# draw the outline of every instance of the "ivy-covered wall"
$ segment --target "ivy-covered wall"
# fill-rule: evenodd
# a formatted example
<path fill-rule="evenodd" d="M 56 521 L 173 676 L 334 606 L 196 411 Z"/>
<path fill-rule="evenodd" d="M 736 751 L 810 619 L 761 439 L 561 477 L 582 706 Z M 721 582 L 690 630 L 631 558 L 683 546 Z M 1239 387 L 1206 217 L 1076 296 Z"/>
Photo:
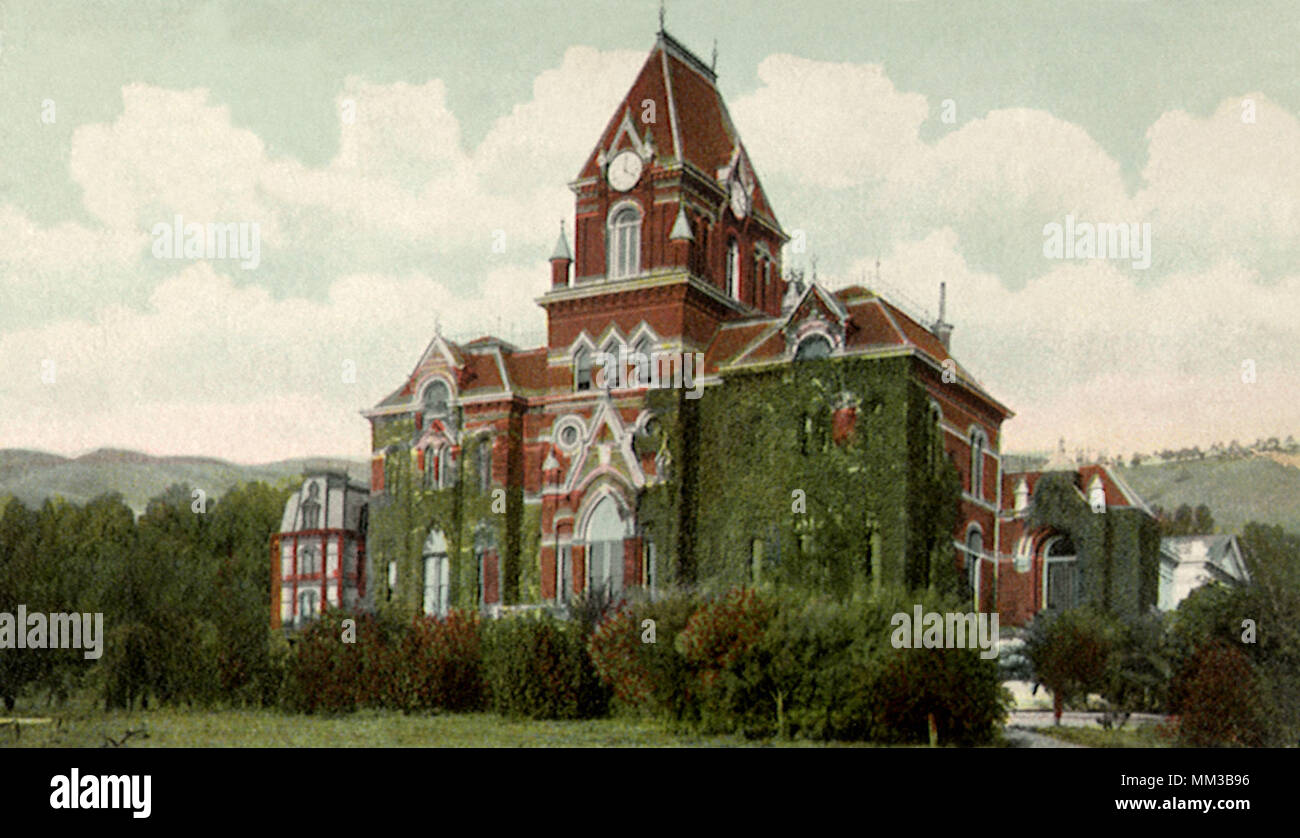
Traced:
<path fill-rule="evenodd" d="M 407 616 L 419 613 L 423 605 L 423 545 L 434 528 L 443 530 L 451 563 L 450 600 L 453 607 L 473 609 L 479 606 L 479 570 L 475 555 L 476 543 L 493 548 L 498 554 L 501 602 L 508 604 L 520 601 L 521 586 L 537 585 L 537 570 L 528 573 L 521 568 L 536 563 L 520 561 L 526 539 L 520 534 L 525 516 L 521 480 L 512 478 L 522 473 L 518 417 L 511 417 L 505 435 L 486 428 L 469 432 L 454 462 L 453 484 L 443 489 L 426 488 L 413 443 L 416 435 L 413 415 L 378 420 L 374 427 L 374 450 L 390 448 L 391 465 L 387 470 L 384 491 L 371 494 L 369 548 L 372 571 L 369 582 L 377 609 Z M 483 491 L 476 470 L 477 459 L 483 446 L 493 445 L 493 471 L 497 478 Z M 392 602 L 386 600 L 388 562 L 397 561 L 397 586 Z M 458 427 L 464 418 L 459 407 L 451 419 Z M 525 555 L 536 556 L 536 535 Z M 536 531 L 538 513 L 533 511 L 529 526 Z M 492 489 L 502 489 L 505 495 L 494 497 Z"/>
<path fill-rule="evenodd" d="M 909 374 L 910 358 L 835 358 L 727 375 L 722 386 L 709 388 L 699 401 L 684 399 L 677 390 L 652 393 L 651 406 L 661 420 L 658 432 L 637 443 L 644 452 L 666 445 L 673 461 L 669 480 L 644 492 L 637 518 L 659 549 L 661 580 L 695 583 L 707 589 L 750 583 L 816 588 L 841 597 L 873 590 L 881 585 L 951 588 L 959 582 L 950 541 L 959 493 L 956 471 L 942 453 L 939 431 L 930 419 L 925 391 Z M 837 444 L 833 437 L 838 410 L 842 429 L 852 422 L 852 434 Z"/>
<path fill-rule="evenodd" d="M 1123 616 L 1136 615 L 1150 610 L 1157 603 L 1159 572 L 1159 529 L 1153 518 L 1136 508 L 1110 508 L 1104 513 L 1094 512 L 1083 496 L 1075 471 L 1043 474 L 1035 485 L 1029 523 L 1031 529 L 1047 527 L 1071 539 L 1077 555 L 1077 570 L 1082 576 L 1082 594 L 1085 602 L 1096 604 Z"/>

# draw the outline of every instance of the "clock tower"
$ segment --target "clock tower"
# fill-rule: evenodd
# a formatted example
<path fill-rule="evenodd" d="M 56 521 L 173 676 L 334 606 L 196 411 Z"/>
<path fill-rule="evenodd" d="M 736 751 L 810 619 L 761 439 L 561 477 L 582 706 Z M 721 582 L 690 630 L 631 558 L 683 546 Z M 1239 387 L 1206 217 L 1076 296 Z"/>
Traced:
<path fill-rule="evenodd" d="M 548 342 L 555 364 L 584 337 L 598 347 L 614 332 L 620 341 L 644 330 L 656 337 L 655 348 L 688 352 L 702 351 L 724 321 L 780 314 L 786 289 L 779 258 L 786 239 L 718 89 L 714 70 L 662 30 L 644 65 L 570 187 L 575 195 L 575 243 L 570 276 L 567 241 L 556 246 L 565 258 L 558 269 L 553 258 L 552 289 L 538 300 L 548 314 Z"/>

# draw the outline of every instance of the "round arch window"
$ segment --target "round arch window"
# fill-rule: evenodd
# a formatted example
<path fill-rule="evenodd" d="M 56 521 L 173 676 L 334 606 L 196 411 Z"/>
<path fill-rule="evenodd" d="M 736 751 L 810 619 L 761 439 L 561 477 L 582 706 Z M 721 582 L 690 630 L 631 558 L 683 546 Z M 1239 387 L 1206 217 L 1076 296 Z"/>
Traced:
<path fill-rule="evenodd" d="M 794 357 L 794 361 L 812 360 L 826 358 L 831 354 L 832 348 L 830 341 L 820 335 L 814 335 L 804 339 L 798 346 Z"/>
<path fill-rule="evenodd" d="M 434 380 L 424 390 L 423 402 L 424 412 L 430 416 L 443 416 L 449 411 L 450 391 L 446 383 L 440 380 Z"/>

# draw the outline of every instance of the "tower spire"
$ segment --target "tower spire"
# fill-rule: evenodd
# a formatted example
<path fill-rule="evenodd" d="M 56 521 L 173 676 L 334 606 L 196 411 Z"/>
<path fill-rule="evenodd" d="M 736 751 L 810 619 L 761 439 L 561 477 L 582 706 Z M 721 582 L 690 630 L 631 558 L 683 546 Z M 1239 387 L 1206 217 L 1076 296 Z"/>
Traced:
<path fill-rule="evenodd" d="M 664 0 L 660 0 L 658 16 L 659 16 L 659 33 L 664 35 L 665 29 L 665 4 Z"/>

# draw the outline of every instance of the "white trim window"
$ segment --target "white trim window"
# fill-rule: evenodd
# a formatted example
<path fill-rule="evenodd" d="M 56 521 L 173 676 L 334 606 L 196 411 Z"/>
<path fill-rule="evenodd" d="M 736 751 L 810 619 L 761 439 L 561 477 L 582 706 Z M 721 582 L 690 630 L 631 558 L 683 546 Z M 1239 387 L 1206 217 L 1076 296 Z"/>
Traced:
<path fill-rule="evenodd" d="M 609 242 L 608 253 L 609 262 L 607 274 L 609 279 L 620 279 L 635 276 L 639 271 L 641 216 L 637 209 L 629 205 L 624 205 L 615 209 L 609 220 L 607 233 Z"/>
<path fill-rule="evenodd" d="M 979 600 L 980 574 L 980 559 L 984 549 L 982 528 L 973 526 L 968 529 L 966 540 L 966 550 L 965 554 L 966 566 L 966 575 L 968 584 L 977 604 Z"/>
<path fill-rule="evenodd" d="M 597 590 L 607 595 L 616 595 L 622 591 L 624 586 L 623 572 L 625 528 L 617 504 L 611 496 L 605 496 L 598 501 L 588 520 L 586 530 L 586 589 L 590 591 Z"/>
<path fill-rule="evenodd" d="M 438 488 L 446 488 L 452 486 L 454 482 L 453 462 L 451 454 L 451 450 L 449 446 L 444 445 L 439 450 L 437 456 L 437 484 Z"/>
<path fill-rule="evenodd" d="M 588 348 L 584 346 L 577 350 L 574 357 L 574 385 L 577 392 L 592 390 L 592 354 Z"/>
<path fill-rule="evenodd" d="M 988 446 L 988 440 L 982 429 L 974 428 L 970 434 L 969 440 L 971 456 L 970 471 L 970 485 L 969 494 L 976 499 L 983 499 L 984 479 L 984 461 Z"/>
<path fill-rule="evenodd" d="M 725 290 L 728 297 L 738 298 L 739 294 L 740 276 L 741 270 L 740 249 L 737 241 L 733 237 L 728 243 L 726 262 L 726 286 Z"/>
<path fill-rule="evenodd" d="M 424 598 L 423 607 L 425 615 L 446 616 L 449 608 L 449 557 L 444 553 L 424 556 Z"/>
<path fill-rule="evenodd" d="M 1083 582 L 1075 548 L 1071 540 L 1065 536 L 1057 536 L 1049 540 L 1043 547 L 1043 606 L 1047 609 L 1067 610 L 1083 604 Z"/>
<path fill-rule="evenodd" d="M 298 597 L 299 610 L 298 619 L 300 623 L 316 618 L 320 612 L 320 597 L 318 591 L 314 590 L 304 590 L 299 592 Z"/>
<path fill-rule="evenodd" d="M 556 598 L 559 603 L 567 603 L 572 593 L 573 578 L 572 569 L 572 546 L 566 544 L 558 548 L 556 567 Z"/>
<path fill-rule="evenodd" d="M 439 454 L 435 452 L 432 446 L 426 446 L 423 451 L 424 473 L 424 489 L 433 489 L 440 488 L 438 484 L 438 459 Z"/>
<path fill-rule="evenodd" d="M 632 386 L 637 387 L 645 387 L 649 385 L 651 378 L 651 357 L 653 353 L 653 345 L 649 337 L 643 337 L 634 344 L 632 361 L 635 380 Z"/>

